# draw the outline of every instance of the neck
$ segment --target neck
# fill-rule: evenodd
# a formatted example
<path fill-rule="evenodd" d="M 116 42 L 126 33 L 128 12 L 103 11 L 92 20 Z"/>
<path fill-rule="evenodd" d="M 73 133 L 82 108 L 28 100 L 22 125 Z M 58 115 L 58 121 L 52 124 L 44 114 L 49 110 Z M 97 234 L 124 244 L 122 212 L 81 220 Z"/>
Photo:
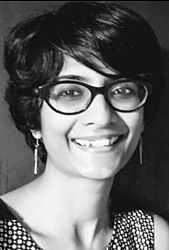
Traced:
<path fill-rule="evenodd" d="M 61 172 L 54 173 L 51 171 L 46 170 L 44 174 L 40 177 L 39 182 L 39 190 L 42 190 L 43 194 L 43 198 L 47 198 L 49 206 L 49 203 L 52 209 L 53 207 L 56 212 L 60 206 L 63 215 L 64 211 L 66 215 L 70 214 L 72 219 L 80 221 L 87 221 L 92 220 L 101 216 L 106 212 L 107 214 L 108 203 L 110 190 L 112 185 L 112 179 L 104 180 L 96 180 L 84 178 L 76 178 L 62 174 Z"/>
<path fill-rule="evenodd" d="M 104 239 L 108 236 L 110 241 L 110 232 L 111 228 L 108 207 L 109 195 L 113 180 L 112 179 L 98 180 L 68 176 L 56 170 L 52 171 L 51 169 L 46 168 L 44 174 L 36 180 L 32 189 L 37 191 L 34 197 L 36 208 L 32 208 L 32 214 L 34 214 L 34 218 L 31 218 L 31 226 L 33 223 L 33 231 L 44 235 L 57 235 L 57 237 L 61 238 L 65 237 L 71 243 L 72 241 L 79 242 L 80 245 L 86 246 L 86 249 L 91 249 L 92 244 L 101 245 L 100 239 Z"/>
<path fill-rule="evenodd" d="M 39 178 L 38 183 L 38 187 L 39 193 L 41 193 L 40 197 L 44 200 L 44 204 L 43 209 L 50 212 L 49 216 L 51 216 L 53 222 L 55 219 L 58 223 L 58 218 L 60 218 L 63 224 L 64 220 L 66 224 L 69 221 L 70 224 L 78 225 L 86 223 L 93 221 L 94 222 L 102 220 L 107 220 L 108 214 L 108 207 L 109 195 L 112 184 L 112 179 L 104 180 L 96 180 L 84 178 L 78 178 L 67 176 L 62 173 L 58 171 L 54 170 L 56 172 L 50 171 L 46 168 L 45 173 Z"/>

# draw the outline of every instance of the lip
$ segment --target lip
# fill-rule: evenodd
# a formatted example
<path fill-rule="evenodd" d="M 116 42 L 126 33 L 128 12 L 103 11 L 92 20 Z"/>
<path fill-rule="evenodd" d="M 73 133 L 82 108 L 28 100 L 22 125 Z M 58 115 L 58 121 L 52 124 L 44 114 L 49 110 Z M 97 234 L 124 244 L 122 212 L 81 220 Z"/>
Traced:
<path fill-rule="evenodd" d="M 73 144 L 77 146 L 78 148 L 89 151 L 97 151 L 95 152 L 104 151 L 109 151 L 113 149 L 124 139 L 125 135 L 123 134 L 107 134 L 109 135 L 93 136 L 95 135 L 90 136 L 74 138 L 71 140 Z"/>
<path fill-rule="evenodd" d="M 101 135 L 92 135 L 80 137 L 76 137 L 71 140 L 75 140 L 78 139 L 85 140 L 96 140 L 107 139 L 111 139 L 112 137 L 124 135 L 122 134 L 103 134 Z"/>

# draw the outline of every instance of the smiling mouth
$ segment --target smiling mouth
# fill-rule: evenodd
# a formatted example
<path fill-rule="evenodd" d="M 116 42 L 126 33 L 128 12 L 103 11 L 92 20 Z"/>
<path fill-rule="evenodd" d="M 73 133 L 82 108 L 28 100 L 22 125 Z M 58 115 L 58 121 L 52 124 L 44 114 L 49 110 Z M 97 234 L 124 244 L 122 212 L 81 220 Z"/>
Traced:
<path fill-rule="evenodd" d="M 110 138 L 104 138 L 92 140 L 80 139 L 73 139 L 72 141 L 79 146 L 86 148 L 96 148 L 111 147 L 118 143 L 123 137 L 123 135 L 119 135 L 121 136 L 113 136 Z"/>

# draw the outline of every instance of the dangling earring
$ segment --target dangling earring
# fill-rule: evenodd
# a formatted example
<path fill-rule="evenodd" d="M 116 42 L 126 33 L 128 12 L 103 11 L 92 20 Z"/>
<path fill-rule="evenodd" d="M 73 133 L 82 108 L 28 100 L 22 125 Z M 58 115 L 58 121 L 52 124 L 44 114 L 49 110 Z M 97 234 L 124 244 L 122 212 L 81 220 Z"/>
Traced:
<path fill-rule="evenodd" d="M 140 137 L 139 150 L 140 166 L 141 165 L 143 164 L 143 139 L 142 134 L 144 130 L 145 126 L 143 122 L 143 124 L 142 129 Z"/>
<path fill-rule="evenodd" d="M 140 138 L 139 151 L 140 161 L 140 165 L 144 164 L 143 163 L 143 139 L 141 134 Z"/>
<path fill-rule="evenodd" d="M 34 154 L 34 174 L 37 175 L 38 171 L 38 153 L 39 143 L 39 139 L 36 139 L 35 147 Z"/>

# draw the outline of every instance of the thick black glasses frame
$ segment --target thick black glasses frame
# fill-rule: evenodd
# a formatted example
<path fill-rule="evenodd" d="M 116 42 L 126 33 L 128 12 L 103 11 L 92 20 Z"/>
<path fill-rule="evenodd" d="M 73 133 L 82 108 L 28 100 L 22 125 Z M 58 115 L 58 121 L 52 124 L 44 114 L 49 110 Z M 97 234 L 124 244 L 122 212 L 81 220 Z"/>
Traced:
<path fill-rule="evenodd" d="M 96 95 L 101 94 L 103 95 L 106 101 L 110 108 L 119 112 L 127 113 L 135 111 L 142 107 L 145 103 L 147 99 L 149 91 L 148 90 L 150 83 L 145 82 L 138 80 L 127 78 L 120 78 L 122 79 L 115 80 L 110 84 L 106 85 L 102 87 L 97 87 L 86 84 L 85 83 L 73 80 L 56 81 L 55 83 L 49 83 L 45 85 L 40 86 L 36 88 L 34 88 L 34 93 L 44 100 L 52 110 L 58 113 L 68 115 L 73 115 L 81 113 L 88 109 L 89 105 L 90 106 Z M 71 83 L 82 86 L 86 87 L 91 93 L 91 99 L 87 106 L 83 109 L 79 111 L 71 113 L 63 112 L 54 108 L 50 103 L 48 100 L 49 94 L 49 89 L 58 84 L 65 84 L 67 83 Z M 129 110 L 121 110 L 113 106 L 109 100 L 108 96 L 108 92 L 110 88 L 114 85 L 126 82 L 128 82 L 129 81 L 133 81 L 134 83 L 143 85 L 146 94 L 142 102 L 135 109 Z"/>

